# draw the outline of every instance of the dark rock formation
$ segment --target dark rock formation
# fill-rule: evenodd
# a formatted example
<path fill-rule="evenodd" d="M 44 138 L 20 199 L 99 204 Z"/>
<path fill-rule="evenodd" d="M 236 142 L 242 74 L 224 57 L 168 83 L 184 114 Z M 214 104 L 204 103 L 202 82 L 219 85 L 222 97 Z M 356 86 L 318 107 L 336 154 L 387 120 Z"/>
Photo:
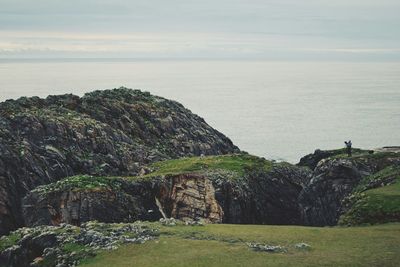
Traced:
<path fill-rule="evenodd" d="M 78 227 L 66 224 L 57 227 L 49 226 L 40 226 L 32 228 L 20 228 L 12 233 L 13 238 L 0 252 L 0 266 L 11 267 L 56 266 L 77 266 L 82 259 L 95 256 L 101 250 L 112 250 L 116 249 L 123 244 L 130 243 L 141 244 L 156 238 L 159 234 L 156 229 L 151 228 L 139 222 L 122 224 L 108 224 L 93 222 L 88 222 Z M 3 239 L 10 237 L 4 236 Z"/>
<path fill-rule="evenodd" d="M 23 225 L 20 200 L 30 190 L 40 185 L 51 183 L 64 177 L 80 174 L 105 175 L 137 175 L 144 165 L 162 159 L 175 158 L 183 156 L 219 154 L 225 154 L 239 151 L 229 139 L 206 124 L 204 120 L 186 109 L 179 103 L 136 90 L 122 88 L 113 90 L 97 91 L 87 94 L 81 98 L 73 95 L 52 96 L 42 99 L 37 97 L 9 100 L 0 104 L 0 234 L 6 233 L 10 230 Z"/>
<path fill-rule="evenodd" d="M 93 180 L 92 183 L 100 179 L 105 180 L 110 180 L 109 184 L 104 184 L 104 186 L 97 186 L 90 188 L 75 186 L 46 190 L 46 186 L 40 187 L 32 191 L 23 199 L 22 206 L 24 221 L 26 226 L 32 227 L 40 225 L 58 225 L 61 223 L 66 223 L 79 226 L 82 223 L 95 220 L 108 223 L 115 222 L 132 222 L 138 220 L 145 220 L 154 221 L 162 217 L 155 202 L 155 192 L 154 188 L 158 188 L 156 180 L 152 181 L 131 182 L 121 179 L 113 179 L 85 176 L 75 178 L 80 178 L 80 182 L 87 180 Z"/>
<path fill-rule="evenodd" d="M 303 223 L 307 225 L 321 226 L 328 225 L 336 225 L 340 217 L 345 211 L 343 200 L 352 193 L 355 188 L 359 185 L 363 178 L 371 175 L 388 166 L 392 165 L 400 160 L 400 154 L 388 154 L 383 153 L 379 154 L 365 154 L 350 158 L 330 158 L 320 161 L 313 172 L 312 178 L 309 183 L 300 194 L 299 199 L 299 203 L 303 218 Z"/>
<path fill-rule="evenodd" d="M 223 223 L 259 224 L 301 224 L 301 214 L 298 208 L 298 198 L 300 193 L 308 181 L 311 172 L 305 168 L 301 168 L 287 164 L 279 164 L 274 166 L 269 170 L 255 168 L 251 170 L 241 179 L 232 180 L 226 179 L 220 175 L 211 176 L 213 180 L 216 190 L 216 198 L 223 209 L 224 213 Z"/>
<path fill-rule="evenodd" d="M 0 255 L 0 262 L 1 266 L 30 266 L 30 263 L 36 258 L 41 256 L 45 248 L 54 247 L 57 243 L 57 239 L 55 233 L 48 233 L 44 232 L 36 236 L 28 235 L 21 239 L 18 245 L 4 251 Z"/>
<path fill-rule="evenodd" d="M 306 225 L 316 225 L 320 226 L 329 225 L 335 225 L 341 213 L 341 202 L 344 198 L 346 196 L 351 193 L 355 186 L 359 183 L 363 176 L 369 175 L 371 171 L 369 167 L 348 159 L 337 159 L 333 160 L 327 160 L 319 164 L 316 168 L 309 184 L 301 193 L 299 201 L 303 215 L 303 220 Z"/>
<path fill-rule="evenodd" d="M 340 154 L 339 150 L 324 150 L 316 149 L 314 152 L 314 153 L 306 155 L 307 156 L 302 157 L 297 165 L 302 166 L 306 166 L 313 170 L 314 170 L 318 163 L 319 162 L 323 159 L 328 158 L 335 155 Z"/>
<path fill-rule="evenodd" d="M 306 166 L 313 170 L 314 170 L 318 163 L 319 162 L 323 159 L 338 155 L 345 154 L 347 153 L 344 147 L 343 149 L 327 150 L 323 150 L 317 149 L 311 154 L 305 155 L 307 156 L 302 157 L 297 165 L 300 166 Z M 352 151 L 354 153 L 359 153 L 364 151 L 362 150 L 357 148 L 353 148 Z"/>
<path fill-rule="evenodd" d="M 136 180 L 117 178 L 103 178 L 87 176 L 67 179 L 34 190 L 24 198 L 23 212 L 27 226 L 35 226 L 43 224 L 57 225 L 61 223 L 69 223 L 77 225 L 86 221 L 95 220 L 103 222 L 124 222 L 136 220 L 157 220 L 163 217 L 171 217 L 186 221 L 203 219 L 209 222 L 260 224 L 301 224 L 301 215 L 297 201 L 300 193 L 308 181 L 311 172 L 307 169 L 288 164 L 278 163 L 267 169 L 263 167 L 255 167 L 249 170 L 242 176 L 233 179 L 230 173 L 223 170 L 203 171 L 152 177 Z M 96 185 L 88 189 L 86 182 L 91 180 Z M 68 186 L 68 179 L 74 181 L 74 185 Z M 101 183 L 97 183 L 95 179 L 100 179 Z"/>
<path fill-rule="evenodd" d="M 135 181 L 119 178 L 106 178 L 86 176 L 68 178 L 70 186 L 66 186 L 64 180 L 32 190 L 23 200 L 23 214 L 26 225 L 31 227 L 41 225 L 58 225 L 62 223 L 77 225 L 89 221 L 95 220 L 103 222 L 130 222 L 138 220 L 156 221 L 163 217 L 172 217 L 183 220 L 196 220 L 202 218 L 209 222 L 222 222 L 223 212 L 215 198 L 214 188 L 210 180 L 205 176 L 194 174 L 180 174 Z M 92 187 L 88 189 L 87 182 L 91 180 Z M 101 186 L 96 181 L 102 181 Z M 59 186 L 62 182 L 65 186 Z"/>

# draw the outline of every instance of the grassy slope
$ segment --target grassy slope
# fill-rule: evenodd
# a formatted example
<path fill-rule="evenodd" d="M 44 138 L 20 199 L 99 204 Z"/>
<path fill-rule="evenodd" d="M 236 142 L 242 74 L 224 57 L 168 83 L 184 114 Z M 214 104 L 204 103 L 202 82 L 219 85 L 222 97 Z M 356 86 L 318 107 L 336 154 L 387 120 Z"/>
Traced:
<path fill-rule="evenodd" d="M 326 228 L 291 226 L 229 225 L 223 225 L 189 226 L 161 227 L 161 240 L 149 242 L 141 245 L 127 245 L 115 251 L 101 253 L 97 256 L 82 263 L 82 266 L 139 266 L 143 267 L 150 266 L 239 266 L 304 266 L 397 266 L 400 261 L 400 224 L 388 224 L 377 226 L 342 228 Z M 288 247 L 288 253 L 275 253 L 257 252 L 250 250 L 244 242 L 252 241 Z M 300 242 L 305 242 L 311 245 L 312 249 L 308 251 L 297 250 L 293 245 Z M 189 237 L 196 237 L 195 241 Z"/>
<path fill-rule="evenodd" d="M 147 175 L 147 177 L 170 175 L 185 173 L 201 173 L 205 171 L 222 170 L 231 172 L 237 176 L 243 176 L 246 169 L 254 167 L 261 167 L 267 170 L 272 167 L 273 163 L 262 158 L 246 154 L 232 154 L 230 155 L 209 156 L 199 157 L 188 157 L 177 159 L 158 162 L 151 165 L 151 167 L 154 171 Z"/>
<path fill-rule="evenodd" d="M 37 193 L 42 194 L 49 192 L 61 191 L 72 190 L 93 190 L 103 188 L 111 188 L 118 189 L 120 185 L 118 178 L 110 177 L 101 177 L 86 175 L 78 175 L 74 176 L 68 177 L 56 182 L 50 184 L 39 186 L 32 191 Z"/>
<path fill-rule="evenodd" d="M 242 177 L 245 173 L 246 169 L 255 168 L 261 168 L 268 171 L 275 164 L 289 164 L 287 163 L 276 163 L 254 156 L 246 154 L 232 154 L 230 155 L 209 156 L 199 157 L 186 157 L 178 159 L 168 160 L 157 162 L 151 165 L 152 172 L 144 176 L 124 177 L 107 177 L 84 175 L 79 175 L 68 177 L 53 183 L 37 187 L 33 192 L 42 193 L 67 190 L 93 190 L 103 188 L 109 188 L 118 189 L 120 186 L 120 179 L 135 180 L 142 180 L 151 179 L 158 176 L 162 176 L 189 173 L 205 173 L 211 171 L 222 171 L 229 178 L 234 179 Z"/>
<path fill-rule="evenodd" d="M 375 174 L 365 178 L 356 189 L 350 200 L 353 204 L 349 211 L 340 218 L 339 224 L 348 225 L 353 225 L 367 223 L 382 223 L 400 220 L 400 167 L 396 167 L 390 166 Z M 365 185 L 374 180 L 383 181 L 388 177 L 392 177 L 395 179 L 393 184 L 368 190 L 365 190 Z"/>

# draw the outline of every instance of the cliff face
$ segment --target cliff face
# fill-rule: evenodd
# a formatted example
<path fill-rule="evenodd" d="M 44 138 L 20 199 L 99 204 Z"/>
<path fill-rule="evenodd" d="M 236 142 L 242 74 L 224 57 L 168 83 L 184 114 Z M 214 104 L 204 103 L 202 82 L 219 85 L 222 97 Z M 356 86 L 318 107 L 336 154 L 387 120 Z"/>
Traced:
<path fill-rule="evenodd" d="M 136 90 L 122 88 L 113 90 L 95 91 L 80 98 L 74 95 L 50 96 L 45 99 L 34 97 L 8 101 L 0 103 L 0 235 L 23 224 L 21 209 L 21 199 L 30 190 L 40 185 L 51 183 L 65 177 L 80 174 L 103 175 L 137 175 L 146 164 L 159 160 L 187 156 L 233 153 L 239 151 L 227 137 L 207 125 L 204 120 L 186 109 L 179 103 Z"/>
<path fill-rule="evenodd" d="M 399 178 L 398 169 L 400 165 L 400 154 L 360 154 L 351 158 L 341 156 L 324 159 L 319 162 L 314 170 L 285 163 L 275 163 L 246 154 L 204 157 L 196 157 L 158 162 L 148 167 L 149 173 L 144 176 L 119 178 L 84 176 L 71 177 L 58 182 L 36 188 L 25 197 L 23 203 L 23 212 L 26 225 L 33 226 L 44 224 L 57 225 L 62 222 L 78 225 L 83 222 L 94 220 L 105 222 L 130 222 L 136 220 L 158 220 L 164 216 L 184 220 L 195 220 L 202 219 L 214 223 L 309 225 L 317 226 L 336 225 L 341 217 L 343 222 L 350 223 L 369 220 L 373 217 L 375 221 L 397 221 L 399 211 L 390 208 L 397 203 L 397 197 L 392 194 L 387 198 L 383 195 L 382 203 L 387 202 L 388 208 L 373 207 L 373 211 L 380 209 L 379 214 L 360 214 L 359 207 L 363 208 L 359 192 L 395 184 Z M 362 216 L 367 218 L 354 218 Z"/>
<path fill-rule="evenodd" d="M 369 189 L 397 183 L 397 176 L 391 176 L 387 179 L 371 179 L 375 174 L 389 167 L 398 167 L 400 160 L 400 149 L 391 147 L 374 152 L 354 149 L 353 157 L 348 158 L 342 149 L 327 151 L 318 150 L 302 158 L 298 166 L 285 163 L 277 163 L 239 152 L 230 140 L 178 103 L 137 90 L 122 88 L 90 93 L 80 98 L 72 95 L 50 96 L 45 99 L 35 97 L 6 101 L 0 105 L 0 235 L 23 225 L 58 224 L 65 222 L 77 225 L 90 220 L 98 220 L 104 222 L 128 222 L 136 220 L 157 220 L 163 216 L 187 220 L 205 219 L 212 222 L 259 224 L 284 224 L 335 225 L 341 216 L 347 213 L 346 222 L 364 221 L 369 219 L 354 218 L 365 199 L 358 198 L 356 202 L 348 200 L 367 179 Z M 391 209 L 388 213 L 384 210 L 373 218 L 393 218 L 397 221 L 399 211 Z M 388 207 L 397 206 L 390 202 Z"/>
<path fill-rule="evenodd" d="M 316 226 L 336 225 L 339 219 L 352 205 L 345 201 L 357 188 L 376 173 L 390 166 L 398 166 L 400 162 L 400 154 L 396 153 L 383 153 L 371 154 L 366 153 L 358 155 L 349 158 L 346 156 L 342 156 L 324 159 L 318 163 L 313 173 L 310 181 L 301 192 L 299 198 L 299 207 L 302 214 L 302 220 L 304 224 Z M 381 187 L 387 185 L 388 183 L 373 180 L 369 182 L 369 189 Z M 382 221 L 384 221 L 386 215 L 382 213 Z"/>
<path fill-rule="evenodd" d="M 181 174 L 168 177 L 163 185 L 157 189 L 157 198 L 160 202 L 160 209 L 162 209 L 166 217 L 177 218 L 183 220 L 189 220 L 204 219 L 209 222 L 216 223 L 222 222 L 224 217 L 224 213 L 220 205 L 215 198 L 215 189 L 211 181 L 206 176 L 195 174 Z"/>
<path fill-rule="evenodd" d="M 224 211 L 223 223 L 260 224 L 273 224 L 278 225 L 282 224 L 289 225 L 302 223 L 301 218 L 301 214 L 298 208 L 298 198 L 301 191 L 308 182 L 310 171 L 304 168 L 300 168 L 287 164 L 275 164 L 267 170 L 263 168 L 255 167 L 249 169 L 242 179 L 228 179 L 221 175 L 211 176 L 216 188 L 216 197 Z"/>
<path fill-rule="evenodd" d="M 308 180 L 311 172 L 305 168 L 297 167 L 289 164 L 273 163 L 256 157 L 243 155 L 190 158 L 179 160 L 160 162 L 164 167 L 144 177 L 128 178 L 130 177 L 113 178 L 84 176 L 67 178 L 56 183 L 39 187 L 29 193 L 23 202 L 23 212 L 27 225 L 32 226 L 43 224 L 57 225 L 62 222 L 78 225 L 89 220 L 97 220 L 103 222 L 115 222 L 139 220 L 157 220 L 163 216 L 184 220 L 196 220 L 201 219 L 214 223 L 279 224 L 301 224 L 301 213 L 298 207 L 297 199 Z M 174 169 L 173 173 L 169 173 L 168 166 L 182 166 L 181 170 Z M 236 168 L 240 163 L 244 165 L 243 169 L 229 170 L 230 166 Z"/>
<path fill-rule="evenodd" d="M 196 174 L 180 174 L 135 181 L 131 181 L 127 178 L 114 178 L 83 176 L 71 177 L 53 184 L 39 187 L 29 193 L 23 200 L 23 212 L 25 224 L 30 227 L 41 225 L 58 225 L 62 222 L 78 226 L 82 223 L 94 220 L 102 222 L 133 222 L 137 220 L 155 221 L 163 217 L 171 217 L 183 220 L 194 220 L 202 218 L 209 222 L 215 223 L 222 222 L 224 212 L 215 198 L 214 188 L 211 182 L 207 177 Z"/>
<path fill-rule="evenodd" d="M 31 227 L 41 225 L 58 225 L 61 223 L 66 223 L 78 226 L 85 222 L 95 220 L 108 223 L 115 222 L 132 222 L 138 220 L 158 220 L 161 216 L 155 201 L 155 188 L 158 188 L 156 180 L 152 181 L 131 182 L 120 178 L 114 178 L 96 177 L 86 175 L 67 178 L 52 184 L 41 186 L 30 192 L 22 201 L 22 211 L 25 225 Z"/>

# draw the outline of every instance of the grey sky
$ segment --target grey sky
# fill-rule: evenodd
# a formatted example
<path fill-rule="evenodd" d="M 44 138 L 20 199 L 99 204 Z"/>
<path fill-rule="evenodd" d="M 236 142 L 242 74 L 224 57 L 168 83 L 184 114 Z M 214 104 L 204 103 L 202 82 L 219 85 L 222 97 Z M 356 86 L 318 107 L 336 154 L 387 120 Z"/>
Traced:
<path fill-rule="evenodd" d="M 11 57 L 128 57 L 137 58 L 162 57 L 191 58 L 195 57 L 214 58 L 255 58 L 278 59 L 343 59 L 400 60 L 400 1 L 396 0 L 219 0 L 148 0 L 144 1 L 128 0 L 0 0 L 0 58 Z"/>

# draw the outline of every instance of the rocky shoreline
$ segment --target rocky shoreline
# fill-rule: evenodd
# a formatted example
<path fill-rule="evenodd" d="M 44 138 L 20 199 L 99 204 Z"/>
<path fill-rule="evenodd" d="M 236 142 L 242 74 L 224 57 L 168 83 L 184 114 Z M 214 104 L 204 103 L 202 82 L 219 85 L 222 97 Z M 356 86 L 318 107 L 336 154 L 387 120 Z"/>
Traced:
<path fill-rule="evenodd" d="M 171 217 L 195 226 L 200 220 L 204 223 L 261 224 L 325 226 L 371 223 L 400 222 L 400 214 L 397 197 L 386 197 L 385 189 L 396 190 L 400 180 L 400 148 L 388 147 L 375 150 L 353 149 L 353 157 L 348 157 L 343 149 L 324 151 L 319 150 L 303 157 L 297 165 L 271 161 L 242 152 L 225 136 L 209 126 L 205 121 L 178 103 L 137 90 L 120 88 L 89 93 L 80 98 L 72 95 L 50 96 L 45 99 L 34 97 L 7 101 L 0 104 L 0 234 L 4 235 L 0 240 L 0 265 L 13 266 L 75 266 L 79 260 L 94 254 L 97 249 L 113 249 L 115 244 L 146 241 L 157 236 L 155 232 L 137 221 L 168 221 Z M 50 259 L 51 265 L 39 265 Z M 79 246 L 76 251 L 67 247 Z M 57 247 L 55 252 L 48 247 Z M 85 239 L 85 233 L 91 236 Z"/>

